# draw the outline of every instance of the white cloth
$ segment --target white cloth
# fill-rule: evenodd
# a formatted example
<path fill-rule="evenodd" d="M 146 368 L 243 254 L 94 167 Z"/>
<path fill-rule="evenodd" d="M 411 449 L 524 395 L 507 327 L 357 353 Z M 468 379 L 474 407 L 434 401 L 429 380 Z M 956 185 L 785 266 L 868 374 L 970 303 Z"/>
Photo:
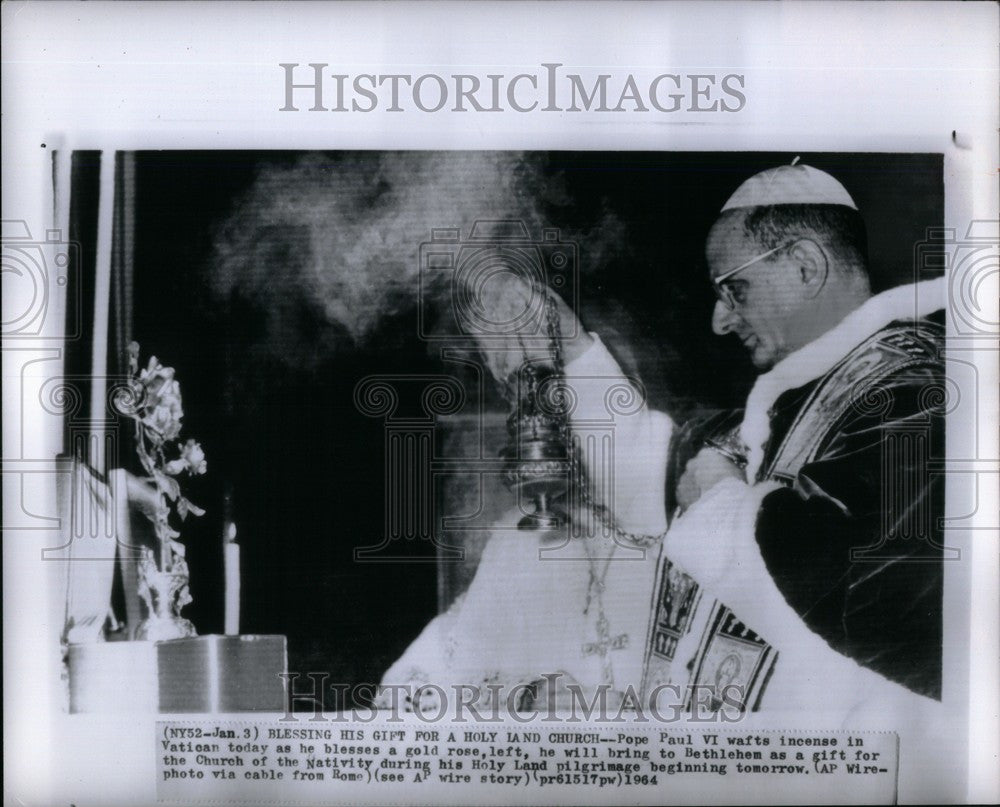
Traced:
<path fill-rule="evenodd" d="M 558 549 L 540 544 L 538 534 L 513 530 L 496 530 L 486 545 L 475 578 L 466 593 L 445 613 L 434 619 L 383 678 L 383 684 L 418 686 L 430 682 L 446 690 L 457 685 L 482 686 L 493 682 L 509 688 L 540 679 L 544 674 L 563 673 L 567 680 L 589 688 L 604 682 L 601 654 L 584 655 L 583 644 L 598 641 L 597 620 L 601 609 L 595 590 L 586 614 L 590 563 L 578 546 L 580 538 Z M 641 679 L 643 647 L 657 553 L 616 547 L 604 577 L 603 608 L 612 637 L 628 634 L 630 643 L 623 649 L 609 651 L 617 689 Z M 596 537 L 591 548 L 598 557 L 593 566 L 602 574 L 612 541 Z M 507 523 L 516 523 L 520 513 L 509 513 Z"/>
<path fill-rule="evenodd" d="M 585 688 L 605 683 L 600 653 L 583 654 L 582 645 L 599 640 L 597 625 L 601 604 L 592 590 L 590 606 L 584 614 L 590 580 L 589 565 L 582 542 L 587 540 L 597 574 L 604 576 L 603 606 L 611 639 L 627 633 L 628 647 L 609 651 L 617 690 L 640 684 L 658 547 L 644 550 L 618 545 L 608 536 L 574 539 L 560 551 L 545 550 L 537 533 L 498 529 L 489 539 L 469 590 L 448 612 L 434 619 L 385 675 L 382 683 L 416 686 L 429 681 L 443 688 L 496 682 L 508 686 L 533 681 L 542 675 L 561 671 Z M 658 536 L 666 527 L 663 499 L 667 454 L 673 424 L 668 416 L 650 409 L 597 337 L 592 347 L 565 370 L 576 401 L 571 421 L 587 466 L 598 481 L 594 497 L 614 510 L 620 526 L 629 531 Z M 516 523 L 521 513 L 511 513 L 504 523 Z M 605 560 L 614 548 L 614 555 L 604 572 Z"/>

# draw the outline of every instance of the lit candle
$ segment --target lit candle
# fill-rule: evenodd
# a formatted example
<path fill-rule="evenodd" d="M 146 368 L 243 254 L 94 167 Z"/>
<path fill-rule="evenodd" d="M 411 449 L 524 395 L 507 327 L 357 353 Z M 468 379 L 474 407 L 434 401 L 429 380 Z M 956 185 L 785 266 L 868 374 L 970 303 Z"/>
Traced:
<path fill-rule="evenodd" d="M 240 601 L 240 547 L 235 541 L 237 531 L 234 522 L 228 522 L 225 528 L 224 537 L 224 573 L 225 577 L 224 592 L 224 631 L 226 635 L 239 635 Z"/>

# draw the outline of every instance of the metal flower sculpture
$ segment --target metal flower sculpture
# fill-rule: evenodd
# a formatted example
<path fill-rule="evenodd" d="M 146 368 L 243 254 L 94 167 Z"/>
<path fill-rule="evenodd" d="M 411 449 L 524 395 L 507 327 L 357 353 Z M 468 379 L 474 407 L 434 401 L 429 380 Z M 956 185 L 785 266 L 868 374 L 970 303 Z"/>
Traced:
<path fill-rule="evenodd" d="M 194 625 L 180 615 L 181 609 L 192 601 L 188 586 L 189 576 L 184 545 L 177 540 L 180 536 L 178 529 L 189 515 L 200 516 L 205 513 L 182 494 L 181 481 L 184 477 L 204 474 L 207 469 L 206 457 L 199 443 L 192 439 L 180 442 L 183 413 L 180 387 L 173 368 L 162 366 L 154 355 L 143 369 L 139 369 L 139 345 L 133 341 L 129 346 L 129 373 L 128 390 L 131 406 L 123 407 L 125 414 L 134 421 L 136 452 L 146 476 L 140 480 L 149 506 L 145 513 L 155 527 L 156 550 L 143 546 L 139 564 L 138 593 L 146 605 L 148 616 L 138 629 L 135 638 L 156 641 L 195 635 Z"/>

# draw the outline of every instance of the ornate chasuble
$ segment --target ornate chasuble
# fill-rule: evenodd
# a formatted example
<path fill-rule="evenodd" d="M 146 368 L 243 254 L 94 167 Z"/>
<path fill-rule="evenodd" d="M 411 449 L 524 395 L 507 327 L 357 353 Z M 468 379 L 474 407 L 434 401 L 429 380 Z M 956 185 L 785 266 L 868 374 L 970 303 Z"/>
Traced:
<path fill-rule="evenodd" d="M 536 534 L 499 527 L 486 545 L 473 583 L 448 611 L 435 618 L 384 676 L 384 684 L 523 688 L 554 672 L 570 683 L 636 693 L 644 703 L 703 710 L 811 709 L 820 704 L 844 713 L 871 703 L 910 715 L 940 696 L 943 484 L 928 471 L 930 457 L 943 457 L 943 328 L 936 307 L 924 307 L 918 320 L 897 319 L 914 310 L 914 298 L 942 298 L 941 284 L 935 281 L 889 291 L 871 300 L 832 331 L 785 359 L 756 381 L 745 410 L 676 428 L 665 414 L 645 409 L 617 420 L 605 410 L 607 383 L 621 380 L 620 369 L 600 343 L 568 375 L 581 399 L 582 425 L 613 423 L 621 464 L 614 475 L 619 505 L 630 520 L 619 526 L 644 535 L 663 529 L 663 504 L 670 515 L 676 508 L 673 488 L 689 458 L 706 444 L 746 463 L 749 482 L 724 479 L 682 514 L 673 515 L 663 541 L 641 550 L 608 534 L 586 539 L 589 514 L 574 526 L 582 534 L 548 557 Z M 886 479 L 906 493 L 907 500 L 885 506 Z M 607 471 L 589 469 L 600 483 Z"/>
<path fill-rule="evenodd" d="M 835 650 L 922 694 L 939 695 L 940 649 L 933 638 L 940 635 L 940 554 L 940 536 L 931 534 L 944 499 L 932 487 L 925 463 L 894 463 L 885 445 L 901 432 L 939 442 L 943 436 L 940 420 L 943 326 L 931 319 L 893 323 L 866 339 L 823 377 L 782 395 L 768 413 L 773 428 L 756 479 L 758 483 L 780 484 L 782 489 L 761 500 L 770 517 L 754 526 L 761 553 L 773 572 L 786 542 L 808 543 L 808 534 L 780 535 L 781 503 L 767 508 L 768 498 L 815 502 L 816 515 L 839 508 L 835 526 L 850 533 L 843 562 L 828 571 L 831 579 L 848 578 L 845 587 L 851 594 L 867 586 L 882 609 L 910 609 L 910 598 L 895 603 L 895 586 L 927 597 L 929 615 L 911 629 L 912 639 L 900 663 L 884 662 L 886 644 L 896 640 L 902 623 L 889 619 L 884 626 L 868 619 L 869 641 L 853 643 L 841 635 L 845 609 L 863 616 L 871 604 L 844 596 L 824 619 L 811 602 L 800 605 L 793 595 L 795 567 L 775 578 L 790 604 L 802 613 L 807 624 Z M 707 595 L 700 584 L 669 559 L 669 544 L 659 561 L 646 643 L 643 688 L 646 697 L 665 684 L 681 688 L 685 707 L 719 708 L 722 704 L 743 709 L 757 709 L 781 655 L 724 603 Z M 916 495 L 927 492 L 932 517 L 923 525 L 903 524 L 910 531 L 928 530 L 917 550 L 908 545 L 905 557 L 893 556 L 873 571 L 846 558 L 877 549 L 902 528 L 881 507 L 881 480 L 891 474 L 905 481 Z M 675 437 L 669 478 L 675 482 L 684 465 L 702 446 L 709 445 L 734 458 L 747 451 L 741 444 L 739 417 L 723 414 L 684 428 Z M 867 478 L 871 490 L 860 492 L 828 484 L 823 472 L 824 462 L 850 456 L 854 473 L 864 479 L 872 464 L 877 470 Z M 915 450 L 911 439 L 910 452 L 929 454 L 927 445 Z M 921 670 L 910 670 L 914 658 L 919 658 Z M 823 564 L 823 551 L 815 552 L 816 564 Z M 923 565 L 897 561 L 928 560 Z M 938 655 L 935 687 L 934 652 Z"/>

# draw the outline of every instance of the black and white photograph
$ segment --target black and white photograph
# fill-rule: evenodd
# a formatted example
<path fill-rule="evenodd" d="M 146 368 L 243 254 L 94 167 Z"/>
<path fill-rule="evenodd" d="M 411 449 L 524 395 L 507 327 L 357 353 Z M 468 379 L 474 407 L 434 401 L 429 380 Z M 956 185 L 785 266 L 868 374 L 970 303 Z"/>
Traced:
<path fill-rule="evenodd" d="M 975 30 L 997 14 L 987 3 L 955 7 L 951 26 L 979 48 L 975 59 L 933 31 L 949 4 L 863 4 L 851 23 L 830 4 L 483 4 L 466 12 L 451 4 L 52 4 L 49 11 L 4 5 L 4 135 L 3 275 L 6 799 L 22 804 L 843 803 L 989 802 L 996 795 L 997 619 L 997 122 L 995 37 Z M 543 25 L 515 47 L 483 33 L 504 17 L 520 32 L 532 14 L 552 26 L 573 10 L 614 30 L 593 45 L 574 27 L 565 46 L 541 47 Z M 900 45 L 853 68 L 847 53 L 817 55 L 802 43 L 834 45 L 833 22 L 870 43 L 888 20 L 905 30 Z M 702 29 L 709 8 L 734 14 L 714 44 Z M 631 57 L 613 55 L 629 31 L 637 37 Z M 205 28 L 189 36 L 177 16 L 188 13 Z M 31 107 L 23 85 L 53 102 Z M 240 61 L 238 34 L 257 33 Z M 919 83 L 934 70 L 945 89 Z M 902 95 L 877 84 L 895 75 Z M 655 31 L 673 43 L 657 53 Z"/>

